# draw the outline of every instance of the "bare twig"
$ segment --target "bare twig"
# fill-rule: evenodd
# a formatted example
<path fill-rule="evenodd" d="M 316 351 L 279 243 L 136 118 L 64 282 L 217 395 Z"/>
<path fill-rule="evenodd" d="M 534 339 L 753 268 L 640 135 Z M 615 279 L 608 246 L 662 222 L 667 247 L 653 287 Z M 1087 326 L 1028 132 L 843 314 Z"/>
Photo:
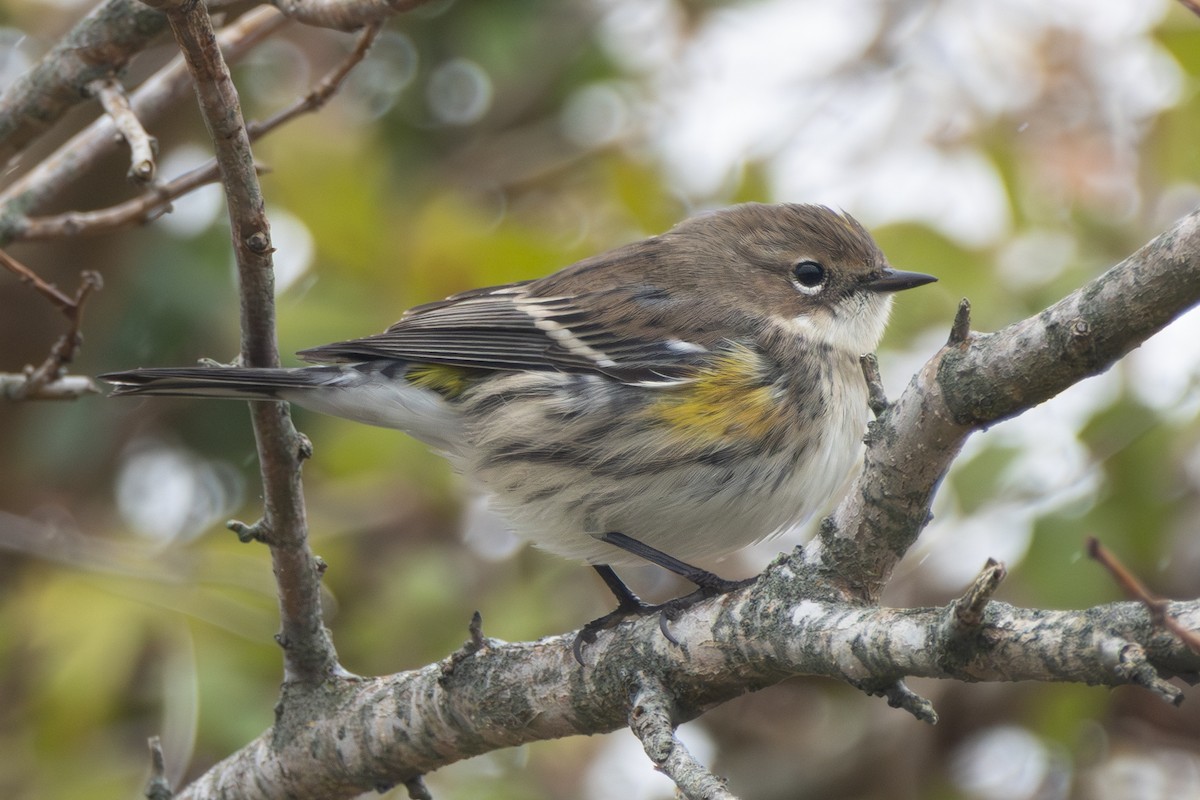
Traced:
<path fill-rule="evenodd" d="M 69 315 L 75 303 L 73 299 L 64 294 L 55 286 L 43 280 L 37 274 L 4 251 L 0 249 L 0 265 L 16 275 L 20 281 L 29 285 L 64 313 Z"/>
<path fill-rule="evenodd" d="M 1098 562 L 1109 571 L 1114 580 L 1128 596 L 1142 603 L 1149 612 L 1155 625 L 1170 631 L 1194 652 L 1200 653 L 1200 636 L 1194 631 L 1180 624 L 1168 611 L 1169 601 L 1153 594 L 1145 586 L 1121 561 L 1094 537 L 1087 537 L 1086 547 L 1089 557 Z"/>
<path fill-rule="evenodd" d="M 106 77 L 93 82 L 88 87 L 97 97 L 130 149 L 131 157 L 131 164 L 127 174 L 130 180 L 142 184 L 152 181 L 156 172 L 155 156 L 157 148 L 157 141 L 148 134 L 134 111 L 121 83 L 113 77 Z"/>
<path fill-rule="evenodd" d="M 90 377 L 78 375 L 60 375 L 39 386 L 33 387 L 30 382 L 30 371 L 17 374 L 11 373 L 0 373 L 0 398 L 7 400 L 75 400 L 90 394 L 96 394 L 101 391 Z"/>
<path fill-rule="evenodd" d="M 201 187 L 219 181 L 219 170 L 215 159 L 182 174 L 168 182 L 156 185 L 140 196 L 104 209 L 83 212 L 73 211 L 51 216 L 27 218 L 18 223 L 15 238 L 25 241 L 33 241 L 102 234 L 127 226 L 151 222 L 170 210 L 173 201 Z M 265 168 L 257 167 L 260 174 L 267 172 Z"/>
<path fill-rule="evenodd" d="M 452 675 L 458 664 L 487 647 L 488 642 L 482 631 L 482 618 L 479 611 L 475 611 L 469 623 L 468 630 L 470 638 L 456 651 L 443 661 L 441 666 L 443 674 L 447 678 Z"/>
<path fill-rule="evenodd" d="M 27 216 L 48 205 L 81 175 L 118 147 L 116 126 L 106 114 L 71 138 L 53 153 L 0 192 L 0 244 L 20 238 Z M 130 105 L 139 119 L 148 123 L 160 117 L 186 97 L 191 88 L 190 77 L 182 58 L 177 58 L 142 84 L 130 97 Z M 289 20 L 271 7 L 261 7 L 249 11 L 219 33 L 218 40 L 228 61 L 238 60 L 268 36 L 287 24 Z M 133 3 L 147 13 L 153 13 L 139 3 Z"/>
<path fill-rule="evenodd" d="M 96 7 L 50 50 L 35 66 L 12 83 L 0 97 L 0 165 L 5 164 L 70 109 L 88 96 L 86 89 L 93 81 L 119 72 L 133 56 L 165 29 L 165 20 L 161 14 L 137 0 L 107 0 Z"/>
<path fill-rule="evenodd" d="M 1200 3 L 1195 0 L 1179 0 L 1184 7 L 1200 17 Z"/>
<path fill-rule="evenodd" d="M 33 288 L 58 308 L 68 320 L 68 330 L 55 344 L 42 364 L 23 375 L 23 383 L 8 382 L 3 388 L 2 396 L 11 400 L 38 399 L 66 399 L 97 390 L 88 380 L 84 386 L 74 386 L 76 382 L 62 383 L 61 371 L 65 365 L 73 360 L 83 342 L 80 330 L 84 306 L 89 296 L 104 285 L 99 274 L 88 269 L 81 273 L 81 284 L 73 298 L 66 296 L 55 286 L 46 282 L 31 270 L 0 249 L 0 265 L 17 275 L 20 280 Z M 54 390 L 44 391 L 49 385 L 59 383 Z"/>
<path fill-rule="evenodd" d="M 140 196 L 105 209 L 86 212 L 74 211 L 47 217 L 32 217 L 13 223 L 13 238 L 27 241 L 106 233 L 123 226 L 148 222 L 169 211 L 172 201 L 204 185 L 217 181 L 219 177 L 218 162 L 214 159 L 166 183 L 154 187 Z M 381 28 L 381 24 L 373 24 L 362 32 L 353 50 L 341 63 L 322 78 L 310 93 L 266 120 L 247 123 L 247 133 L 253 142 L 302 115 L 320 110 L 343 85 L 348 74 L 365 56 Z"/>
<path fill-rule="evenodd" d="M 872 672 L 979 681 L 1073 681 L 1106 686 L 1127 685 L 1132 677 L 1117 670 L 1120 652 L 1097 652 L 1097 641 L 1128 636 L 1142 642 L 1148 661 L 1163 670 L 1196 671 L 1200 660 L 1171 635 L 1154 629 L 1141 606 L 1125 602 L 1083 611 L 1024 610 L 996 601 L 988 606 L 994 635 L 966 661 L 949 660 L 938 627 L 945 610 L 869 608 L 841 603 L 785 602 L 766 584 L 757 584 L 742 601 L 699 606 L 686 616 L 708 639 L 685 659 L 659 633 L 654 618 L 631 623 L 596 649 L 587 669 L 578 669 L 569 653 L 574 634 L 520 643 L 496 642 L 460 664 L 447 685 L 438 664 L 386 677 L 357 679 L 329 692 L 336 704 L 324 714 L 282 721 L 178 793 L 182 800 L 239 795 L 251 775 L 260 797 L 289 796 L 354 797 L 382 783 L 400 784 L 464 758 L 534 741 L 615 730 L 629 725 L 631 664 L 658 677 L 670 690 L 669 725 L 690 720 L 717 704 L 799 673 L 843 679 Z M 1174 610 L 1181 619 L 1200 625 L 1200 602 L 1180 603 Z"/>
<path fill-rule="evenodd" d="M 629 727 L 642 743 L 646 753 L 656 767 L 669 777 L 689 800 L 737 800 L 726 788 L 725 782 L 699 763 L 675 735 L 670 696 L 658 678 L 640 672 L 629 713 Z"/>
<path fill-rule="evenodd" d="M 275 313 L 270 231 L 238 96 L 220 50 L 205 5 L 181 0 L 163 0 L 162 7 L 193 79 L 200 108 L 211 136 L 226 195 L 241 293 L 241 362 L 252 367 L 280 365 L 274 330 Z M 265 506 L 261 526 L 270 549 L 279 591 L 281 630 L 277 638 L 284 650 L 284 679 L 289 684 L 313 687 L 342 672 L 331 638 L 323 623 L 320 589 L 321 569 L 309 546 L 300 475 L 302 443 L 292 423 L 286 404 L 252 403 L 251 413 L 263 480 Z"/>
<path fill-rule="evenodd" d="M 342 86 L 352 69 L 363 60 L 382 28 L 382 22 L 375 22 L 366 26 L 360 34 L 353 50 L 341 63 L 323 77 L 313 90 L 287 108 L 280 111 L 261 123 L 253 122 L 247 126 L 252 141 L 303 114 L 317 111 L 327 103 Z"/>

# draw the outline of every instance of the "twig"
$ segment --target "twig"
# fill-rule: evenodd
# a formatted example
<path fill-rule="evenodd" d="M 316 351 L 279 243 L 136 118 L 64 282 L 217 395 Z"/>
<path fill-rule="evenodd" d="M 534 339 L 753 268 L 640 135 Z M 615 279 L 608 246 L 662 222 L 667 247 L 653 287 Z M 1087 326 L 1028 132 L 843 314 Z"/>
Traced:
<path fill-rule="evenodd" d="M 697 761 L 675 735 L 669 696 L 658 678 L 640 672 L 629 715 L 629 727 L 642 743 L 646 753 L 656 767 L 669 777 L 689 800 L 736 800 L 735 796 L 728 791 L 724 782 Z"/>
<path fill-rule="evenodd" d="M 236 89 L 217 43 L 206 6 L 185 0 L 159 0 L 192 78 L 202 114 L 211 137 L 224 185 L 240 285 L 241 359 L 249 367 L 270 367 L 280 365 L 275 336 L 274 288 L 269 224 Z M 281 628 L 277 638 L 284 650 L 284 681 L 289 685 L 316 686 L 342 671 L 321 611 L 320 569 L 307 540 L 307 526 L 300 476 L 302 446 L 285 404 L 252 403 L 250 408 L 263 481 L 264 513 L 260 524 L 268 541 L 279 592 Z"/>
<path fill-rule="evenodd" d="M 1155 625 L 1169 631 L 1194 652 L 1200 653 L 1200 635 L 1179 623 L 1168 611 L 1169 601 L 1151 593 L 1129 569 L 1094 537 L 1087 537 L 1086 547 L 1089 557 L 1098 562 L 1107 569 L 1115 581 L 1128 596 L 1142 603 L 1148 611 Z"/>
<path fill-rule="evenodd" d="M 1195 0 L 1179 0 L 1184 7 L 1200 17 L 1200 3 Z"/>
<path fill-rule="evenodd" d="M 87 97 L 86 87 L 94 80 L 117 73 L 165 27 L 163 16 L 137 0 L 107 0 L 96 7 L 31 68 L 10 85 L 0 98 L 0 165 L 6 164 L 71 108 Z"/>
<path fill-rule="evenodd" d="M 201 187 L 219 181 L 220 175 L 215 159 L 182 174 L 167 183 L 158 184 L 140 196 L 104 209 L 84 212 L 74 211 L 52 216 L 27 218 L 17 223 L 14 229 L 14 238 L 24 241 L 33 241 L 102 234 L 128 225 L 148 223 L 169 212 L 173 201 Z M 261 175 L 269 171 L 259 166 L 258 170 Z"/>
<path fill-rule="evenodd" d="M 17 374 L 11 373 L 0 373 L 0 399 L 13 401 L 28 400 L 74 400 L 86 395 L 100 393 L 100 389 L 90 377 L 78 375 L 60 375 L 39 386 L 33 387 L 30 382 L 31 371 Z"/>
<path fill-rule="evenodd" d="M 123 138 L 130 148 L 131 162 L 127 175 L 132 181 L 142 184 L 146 184 L 152 181 L 156 172 L 155 156 L 157 149 L 157 140 L 149 135 L 136 115 L 121 83 L 111 76 L 91 82 L 88 88 L 96 95 L 102 106 Z"/>
<path fill-rule="evenodd" d="M 40 294 L 46 298 L 61 311 L 68 314 L 76 302 L 64 294 L 55 286 L 41 279 L 37 274 L 2 250 L 0 250 L 0 265 L 16 275 L 20 281 L 31 286 Z"/>
<path fill-rule="evenodd" d="M 77 386 L 75 381 L 61 386 L 46 393 L 46 386 L 60 381 L 62 368 L 74 359 L 82 342 L 80 330 L 85 303 L 91 294 L 102 287 L 103 283 L 99 273 L 89 270 L 81 272 L 81 285 L 72 299 L 55 286 L 46 282 L 31 270 L 0 249 L 0 264 L 56 306 L 67 318 L 69 325 L 67 332 L 59 338 L 42 364 L 26 372 L 22 383 L 7 382 L 1 395 L 10 400 L 38 399 L 65 399 L 96 391 L 94 385 Z"/>
<path fill-rule="evenodd" d="M 87 212 L 74 211 L 52 216 L 27 218 L 13 224 L 13 238 L 28 241 L 105 233 L 125 225 L 149 222 L 168 212 L 172 201 L 202 186 L 219 180 L 218 162 L 214 159 L 166 183 L 154 187 L 140 196 L 105 209 Z M 320 110 L 342 86 L 350 71 L 365 57 L 383 25 L 376 23 L 364 30 L 347 58 L 322 78 L 314 89 L 291 105 L 261 122 L 251 122 L 246 125 L 251 143 L 302 115 Z"/>
<path fill-rule="evenodd" d="M 51 154 L 0 192 L 0 244 L 20 238 L 26 216 L 46 207 L 82 174 L 92 168 L 117 147 L 117 130 L 111 118 L 106 114 L 72 137 Z M 182 58 L 176 58 L 141 85 L 130 97 L 130 105 L 139 119 L 148 123 L 160 117 L 186 97 L 191 90 L 190 77 Z M 288 19 L 271 7 L 261 7 L 249 11 L 219 33 L 218 40 L 227 60 L 235 61 L 243 57 L 256 45 L 288 23 Z M 157 14 L 138 3 L 133 3 L 145 13 Z"/>
<path fill-rule="evenodd" d="M 440 667 L 443 677 L 448 679 L 462 662 L 479 652 L 488 646 L 488 642 L 482 631 L 482 618 L 479 611 L 475 611 L 469 623 L 468 629 L 470 638 L 456 651 L 443 661 Z"/>
<path fill-rule="evenodd" d="M 341 63 L 322 78 L 314 89 L 305 96 L 261 123 L 252 121 L 247 127 L 252 141 L 303 114 L 317 111 L 326 104 L 341 87 L 353 68 L 363 60 L 382 28 L 382 22 L 375 22 L 368 25 L 360 34 L 353 50 Z"/>

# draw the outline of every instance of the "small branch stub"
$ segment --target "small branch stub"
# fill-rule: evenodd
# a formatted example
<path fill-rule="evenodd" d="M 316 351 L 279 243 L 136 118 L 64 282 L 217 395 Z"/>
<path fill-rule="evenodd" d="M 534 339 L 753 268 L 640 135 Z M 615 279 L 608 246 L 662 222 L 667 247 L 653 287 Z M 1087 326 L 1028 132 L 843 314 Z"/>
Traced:
<path fill-rule="evenodd" d="M 960 302 L 951 329 L 947 344 L 953 346 L 964 344 L 969 340 L 971 321 L 970 316 L 971 308 L 970 301 L 964 297 Z"/>
<path fill-rule="evenodd" d="M 234 532 L 242 543 L 259 542 L 268 543 L 268 541 L 262 520 L 252 524 L 247 524 L 238 520 L 229 520 L 226 524 L 226 528 Z"/>
<path fill-rule="evenodd" d="M 887 409 L 889 404 L 883 384 L 877 357 L 873 352 L 860 356 L 860 362 L 868 390 L 868 405 L 875 417 L 881 416 Z"/>
<path fill-rule="evenodd" d="M 154 736 L 147 740 L 151 756 L 151 772 L 143 795 L 149 800 L 171 800 L 173 794 L 165 774 L 165 760 L 160 737 Z"/>
<path fill-rule="evenodd" d="M 870 695 L 884 697 L 890 707 L 907 711 L 917 719 L 932 725 L 937 724 L 939 718 L 932 702 L 910 690 L 901 678 L 887 683 L 851 682 L 855 686 Z"/>
<path fill-rule="evenodd" d="M 1156 694 L 1172 705 L 1179 706 L 1183 700 L 1183 693 L 1181 689 L 1162 678 L 1154 666 L 1150 663 L 1142 646 L 1136 643 L 1125 643 L 1120 649 L 1118 662 L 1113 670 L 1121 679 L 1144 688 Z"/>
<path fill-rule="evenodd" d="M 468 625 L 469 639 L 458 650 L 451 654 L 443 664 L 441 668 L 443 680 L 449 678 L 462 662 L 484 649 L 487 645 L 487 640 L 482 631 L 482 619 L 479 611 L 475 611 Z"/>
<path fill-rule="evenodd" d="M 978 629 L 982 625 L 985 609 L 999 586 L 1006 576 L 1006 568 L 1003 563 L 989 558 L 982 570 L 961 598 L 952 603 L 952 624 L 956 631 L 961 632 Z"/>

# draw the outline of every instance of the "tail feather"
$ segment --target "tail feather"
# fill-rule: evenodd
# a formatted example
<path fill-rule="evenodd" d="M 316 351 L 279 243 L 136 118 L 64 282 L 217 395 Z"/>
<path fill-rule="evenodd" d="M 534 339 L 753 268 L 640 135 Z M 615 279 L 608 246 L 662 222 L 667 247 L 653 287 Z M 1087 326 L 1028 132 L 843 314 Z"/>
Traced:
<path fill-rule="evenodd" d="M 104 374 L 97 377 L 115 386 L 112 396 L 140 395 L 221 398 L 245 400 L 284 400 L 311 410 L 364 423 L 405 431 L 439 450 L 449 453 L 456 451 L 461 437 L 461 422 L 456 409 L 435 391 L 414 385 L 397 373 L 399 362 L 380 361 L 349 365 L 325 365 L 297 368 L 192 367 L 182 368 L 148 368 Z"/>
<path fill-rule="evenodd" d="M 147 395 L 222 398 L 246 400 L 269 400 L 280 399 L 280 391 L 325 385 L 341 376 L 341 370 L 318 367 L 296 368 L 189 367 L 185 368 L 148 368 L 103 374 L 99 378 L 115 386 L 112 396 L 140 394 Z"/>

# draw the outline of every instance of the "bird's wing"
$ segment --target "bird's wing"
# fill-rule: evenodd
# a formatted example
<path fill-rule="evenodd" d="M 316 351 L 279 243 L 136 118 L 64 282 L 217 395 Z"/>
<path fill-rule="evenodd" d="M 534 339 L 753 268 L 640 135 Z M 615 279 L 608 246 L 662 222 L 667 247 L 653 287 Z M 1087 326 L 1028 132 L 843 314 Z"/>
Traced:
<path fill-rule="evenodd" d="M 651 384 L 683 382 L 710 357 L 710 343 L 667 327 L 653 306 L 662 302 L 662 294 L 651 287 L 609 287 L 567 296 L 537 296 L 530 291 L 531 281 L 469 291 L 437 302 L 413 308 L 385 332 L 368 337 L 316 347 L 299 353 L 301 357 L 313 362 L 354 362 L 383 359 L 442 364 L 493 370 L 549 370 L 600 373 L 623 382 Z"/>

